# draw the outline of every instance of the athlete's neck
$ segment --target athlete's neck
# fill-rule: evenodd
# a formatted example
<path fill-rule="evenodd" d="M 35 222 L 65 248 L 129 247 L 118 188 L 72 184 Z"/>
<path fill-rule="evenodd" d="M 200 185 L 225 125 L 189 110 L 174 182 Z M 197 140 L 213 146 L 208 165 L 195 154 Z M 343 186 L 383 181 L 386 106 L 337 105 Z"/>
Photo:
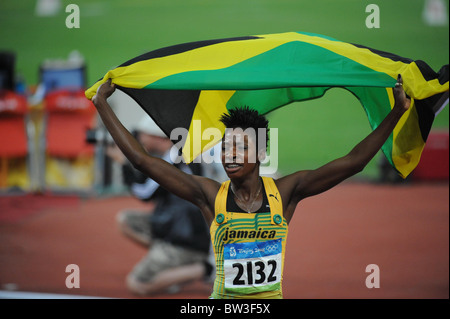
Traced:
<path fill-rule="evenodd" d="M 247 201 L 253 198 L 263 185 L 261 179 L 259 175 L 253 175 L 244 179 L 237 179 L 231 180 L 231 184 L 230 187 L 232 187 L 232 191 L 236 193 L 243 200 Z"/>

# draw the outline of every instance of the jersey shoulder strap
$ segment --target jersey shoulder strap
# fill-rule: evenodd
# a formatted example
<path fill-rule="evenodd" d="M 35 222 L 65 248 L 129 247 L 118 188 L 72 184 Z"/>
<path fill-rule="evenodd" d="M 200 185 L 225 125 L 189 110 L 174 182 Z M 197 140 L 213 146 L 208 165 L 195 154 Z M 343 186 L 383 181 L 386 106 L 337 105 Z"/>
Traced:
<path fill-rule="evenodd" d="M 276 225 L 282 226 L 283 218 L 283 207 L 282 200 L 277 187 L 273 179 L 269 177 L 262 177 L 265 188 L 268 201 L 270 206 L 271 218 L 271 224 Z"/>
<path fill-rule="evenodd" d="M 222 224 L 227 222 L 228 218 L 228 213 L 226 210 L 227 196 L 230 183 L 230 179 L 221 184 L 221 186 L 216 196 L 215 201 L 215 222 L 218 224 Z"/>

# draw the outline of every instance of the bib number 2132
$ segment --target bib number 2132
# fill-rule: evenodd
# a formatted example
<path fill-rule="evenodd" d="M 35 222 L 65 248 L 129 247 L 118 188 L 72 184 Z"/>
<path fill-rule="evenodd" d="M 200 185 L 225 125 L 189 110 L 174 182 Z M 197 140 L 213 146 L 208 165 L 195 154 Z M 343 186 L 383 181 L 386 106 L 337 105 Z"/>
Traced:
<path fill-rule="evenodd" d="M 237 286 L 249 284 L 248 285 L 268 283 L 272 283 L 277 281 L 277 277 L 275 274 L 277 267 L 277 261 L 273 259 L 267 261 L 267 264 L 261 260 L 253 262 L 254 261 L 247 261 L 246 265 L 239 263 L 232 263 L 233 268 L 237 268 L 238 272 L 236 276 L 233 280 L 233 284 Z"/>
<path fill-rule="evenodd" d="M 224 261 L 225 283 L 225 288 L 234 288 L 261 287 L 278 283 L 281 278 L 281 258 L 282 246 L 281 239 L 261 242 L 226 244 L 224 248 Z"/>

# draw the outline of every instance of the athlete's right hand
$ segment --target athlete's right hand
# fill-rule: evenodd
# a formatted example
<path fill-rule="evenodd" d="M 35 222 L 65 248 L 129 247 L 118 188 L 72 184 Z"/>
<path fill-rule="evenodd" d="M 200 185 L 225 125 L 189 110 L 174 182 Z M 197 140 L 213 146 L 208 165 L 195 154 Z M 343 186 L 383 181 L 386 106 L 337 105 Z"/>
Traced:
<path fill-rule="evenodd" d="M 106 82 L 99 86 L 95 95 L 92 99 L 92 100 L 95 106 L 99 100 L 100 99 L 105 100 L 112 95 L 112 94 L 115 90 L 115 84 L 113 84 L 111 83 L 111 79 L 108 79 Z"/>

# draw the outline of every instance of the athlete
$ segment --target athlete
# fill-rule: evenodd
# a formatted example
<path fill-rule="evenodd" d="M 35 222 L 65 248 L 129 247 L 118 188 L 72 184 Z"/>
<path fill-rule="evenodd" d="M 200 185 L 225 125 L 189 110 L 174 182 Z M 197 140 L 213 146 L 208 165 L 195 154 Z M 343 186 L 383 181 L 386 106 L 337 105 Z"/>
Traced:
<path fill-rule="evenodd" d="M 282 298 L 282 282 L 286 240 L 289 223 L 299 202 L 306 198 L 323 192 L 361 171 L 380 149 L 404 113 L 411 105 L 403 89 L 403 81 L 399 74 L 393 93 L 395 105 L 379 126 L 351 150 L 348 154 L 314 170 L 302 170 L 275 180 L 271 178 L 261 177 L 259 173 L 260 161 L 264 158 L 266 145 L 258 145 L 258 134 L 246 134 L 246 129 L 250 128 L 257 132 L 259 128 L 268 130 L 268 121 L 254 110 L 244 108 L 232 110 L 220 118 L 227 128 L 222 141 L 222 164 L 229 180 L 221 184 L 205 177 L 187 174 L 164 161 L 149 155 L 121 123 L 107 103 L 107 98 L 114 92 L 115 87 L 110 80 L 100 86 L 93 101 L 106 127 L 118 146 L 133 165 L 172 193 L 193 203 L 199 207 L 210 229 L 216 264 L 216 277 L 211 298 Z"/>

